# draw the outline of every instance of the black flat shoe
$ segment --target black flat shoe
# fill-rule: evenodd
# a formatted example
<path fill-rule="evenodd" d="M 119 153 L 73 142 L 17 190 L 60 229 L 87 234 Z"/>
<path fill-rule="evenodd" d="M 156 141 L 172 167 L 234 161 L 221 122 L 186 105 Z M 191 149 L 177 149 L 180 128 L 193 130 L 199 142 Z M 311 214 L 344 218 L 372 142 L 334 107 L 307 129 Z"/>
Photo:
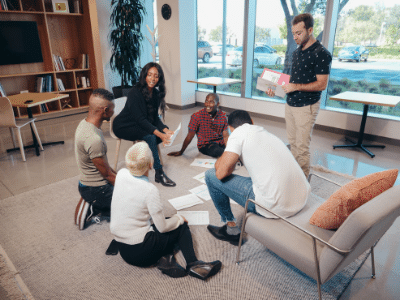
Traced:
<path fill-rule="evenodd" d="M 164 186 L 172 187 L 176 186 L 176 183 L 169 178 L 168 178 L 164 172 L 160 173 L 162 174 L 156 174 L 155 177 L 155 182 L 160 183 Z"/>
<path fill-rule="evenodd" d="M 210 262 L 209 263 L 202 261 L 198 261 L 191 263 L 187 265 L 187 271 L 190 276 L 201 279 L 201 280 L 205 280 L 218 273 L 222 266 L 222 265 L 221 261 L 217 260 L 216 261 Z"/>
<path fill-rule="evenodd" d="M 177 263 L 175 258 L 173 254 L 169 254 L 169 255 L 164 256 L 158 261 L 157 268 L 162 271 L 163 274 L 165 274 L 170 277 L 174 278 L 178 278 L 183 277 L 187 275 L 187 271 L 181 266 Z"/>
<path fill-rule="evenodd" d="M 225 225 L 221 227 L 214 226 L 212 225 L 208 225 L 207 228 L 212 235 L 216 238 L 220 240 L 226 241 L 236 246 L 238 246 L 240 237 L 240 234 L 234 235 L 229 235 L 227 232 L 227 225 Z"/>

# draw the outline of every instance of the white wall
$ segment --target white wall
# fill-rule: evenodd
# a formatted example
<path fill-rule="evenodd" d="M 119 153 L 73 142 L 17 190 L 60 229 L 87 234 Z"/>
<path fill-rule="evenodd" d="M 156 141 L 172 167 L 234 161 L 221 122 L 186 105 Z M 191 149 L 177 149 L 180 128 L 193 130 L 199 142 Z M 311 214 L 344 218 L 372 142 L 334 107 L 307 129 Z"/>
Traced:
<path fill-rule="evenodd" d="M 162 67 L 165 74 L 167 91 L 166 98 L 166 103 L 181 106 L 191 105 L 195 103 L 195 85 L 186 81 L 197 77 L 197 58 L 196 27 L 196 0 L 165 0 L 163 1 L 157 1 L 157 14 L 159 33 L 159 62 Z M 165 20 L 161 15 L 161 9 L 164 4 L 169 4 L 172 10 L 171 19 Z"/>
<path fill-rule="evenodd" d="M 121 86 L 121 80 L 119 74 L 112 71 L 109 63 L 111 55 L 111 49 L 109 41 L 109 36 L 111 29 L 110 25 L 111 5 L 111 0 L 96 0 L 97 11 L 99 22 L 99 28 L 101 47 L 103 67 L 105 79 L 105 88 L 111 91 L 113 86 Z M 151 37 L 146 25 L 147 24 L 151 30 L 154 30 L 153 5 L 153 0 L 145 0 L 144 5 L 147 13 L 144 17 L 144 20 L 140 31 L 143 33 L 144 37 L 142 45 L 142 51 L 140 61 L 141 67 L 152 60 L 150 43 L 148 41 L 145 36 Z"/>

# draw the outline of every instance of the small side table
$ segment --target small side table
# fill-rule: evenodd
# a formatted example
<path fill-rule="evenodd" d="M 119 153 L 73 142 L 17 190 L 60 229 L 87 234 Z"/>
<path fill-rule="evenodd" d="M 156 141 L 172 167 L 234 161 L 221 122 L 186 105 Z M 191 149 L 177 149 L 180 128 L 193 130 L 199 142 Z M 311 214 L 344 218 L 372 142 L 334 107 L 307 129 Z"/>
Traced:
<path fill-rule="evenodd" d="M 31 108 L 38 105 L 43 104 L 57 100 L 67 98 L 70 96 L 67 94 L 59 94 L 48 92 L 46 93 L 25 93 L 9 96 L 8 97 L 13 107 L 22 107 L 27 108 L 28 118 L 33 118 L 33 116 Z M 36 154 L 38 156 L 40 155 L 38 142 L 34 133 L 31 124 L 31 131 L 33 139 L 33 145 L 26 146 L 23 148 L 35 148 Z M 56 141 L 58 142 L 42 143 L 43 147 L 44 146 L 56 144 L 64 144 L 64 141 Z M 19 150 L 19 148 L 14 148 L 12 149 L 7 149 L 7 153 L 8 152 Z"/>
<path fill-rule="evenodd" d="M 347 91 L 330 97 L 331 100 L 340 101 L 359 103 L 363 104 L 364 106 L 361 124 L 357 143 L 346 137 L 344 138 L 348 141 L 354 143 L 350 145 L 334 145 L 332 149 L 339 148 L 359 148 L 369 155 L 372 159 L 375 155 L 365 147 L 385 148 L 385 145 L 377 145 L 363 144 L 364 131 L 368 113 L 369 105 L 373 105 L 395 107 L 400 101 L 400 97 L 387 95 L 377 94 L 358 92 L 353 92 Z"/>
<path fill-rule="evenodd" d="M 213 86 L 213 92 L 216 93 L 216 90 L 217 86 L 232 84 L 238 83 L 242 83 L 243 81 L 239 79 L 235 79 L 218 77 L 205 77 L 207 78 L 203 78 L 192 80 L 187 80 L 187 82 L 209 85 Z"/>

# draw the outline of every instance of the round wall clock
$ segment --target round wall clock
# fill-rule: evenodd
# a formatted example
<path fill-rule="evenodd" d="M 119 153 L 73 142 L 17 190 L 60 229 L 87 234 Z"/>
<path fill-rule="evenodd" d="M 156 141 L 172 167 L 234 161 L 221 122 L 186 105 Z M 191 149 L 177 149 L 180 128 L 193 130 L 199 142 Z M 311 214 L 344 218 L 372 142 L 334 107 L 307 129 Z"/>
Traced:
<path fill-rule="evenodd" d="M 172 13 L 170 5 L 166 4 L 163 5 L 161 10 L 162 16 L 165 20 L 169 20 L 171 16 L 171 12 Z"/>

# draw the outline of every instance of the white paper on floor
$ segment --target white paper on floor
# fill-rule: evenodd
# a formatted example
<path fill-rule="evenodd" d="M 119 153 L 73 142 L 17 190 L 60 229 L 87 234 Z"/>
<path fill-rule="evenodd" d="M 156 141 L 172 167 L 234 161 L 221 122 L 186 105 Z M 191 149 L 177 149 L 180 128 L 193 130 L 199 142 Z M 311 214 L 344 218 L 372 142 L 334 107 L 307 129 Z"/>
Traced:
<path fill-rule="evenodd" d="M 183 216 L 188 221 L 188 225 L 208 225 L 209 223 L 209 212 L 207 211 L 179 211 L 178 214 Z"/>
<path fill-rule="evenodd" d="M 208 190 L 207 186 L 204 184 L 190 190 L 189 191 L 193 194 L 194 194 L 202 199 L 207 201 L 212 199 L 211 198 L 211 197 Z"/>
<path fill-rule="evenodd" d="M 173 207 L 177 210 L 179 210 L 193 206 L 199 204 L 203 204 L 204 202 L 197 197 L 197 196 L 193 194 L 190 194 L 186 195 L 175 198 L 168 200 Z"/>
<path fill-rule="evenodd" d="M 195 159 L 191 164 L 190 166 L 204 167 L 207 168 L 214 168 L 216 160 L 217 159 Z"/>

